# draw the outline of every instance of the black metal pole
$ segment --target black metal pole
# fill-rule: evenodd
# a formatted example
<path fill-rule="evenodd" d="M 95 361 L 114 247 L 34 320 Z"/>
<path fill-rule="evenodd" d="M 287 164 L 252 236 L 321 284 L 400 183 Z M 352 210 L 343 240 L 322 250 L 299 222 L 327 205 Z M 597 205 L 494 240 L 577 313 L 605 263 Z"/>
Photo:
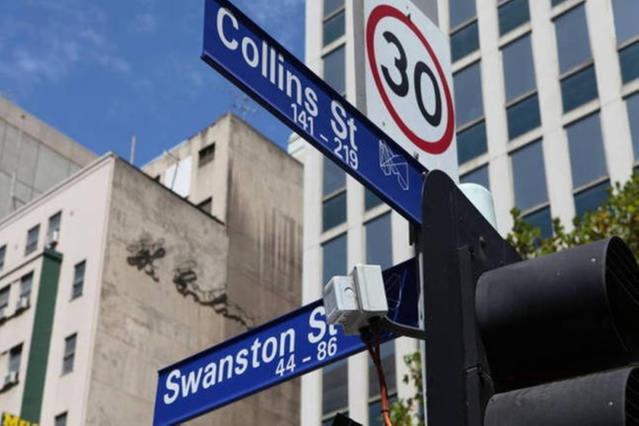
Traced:
<path fill-rule="evenodd" d="M 428 173 L 425 179 L 422 197 L 422 231 L 419 242 L 423 260 L 422 284 L 424 292 L 426 351 L 427 416 L 429 426 L 482 426 L 485 407 L 494 390 L 475 318 L 475 288 L 478 278 L 483 272 L 520 260 L 516 252 L 506 243 L 463 194 L 451 179 L 442 172 L 436 170 Z"/>

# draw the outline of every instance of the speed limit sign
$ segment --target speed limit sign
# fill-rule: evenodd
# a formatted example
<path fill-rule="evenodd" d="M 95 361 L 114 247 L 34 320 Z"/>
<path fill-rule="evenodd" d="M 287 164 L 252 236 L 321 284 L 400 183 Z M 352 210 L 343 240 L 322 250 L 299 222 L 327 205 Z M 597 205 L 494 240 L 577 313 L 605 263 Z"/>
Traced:
<path fill-rule="evenodd" d="M 455 117 L 453 101 L 450 55 L 447 39 L 437 26 L 427 18 L 421 10 L 407 0 L 368 0 L 365 2 L 366 84 L 367 115 L 405 150 L 419 160 L 426 168 L 443 170 L 454 179 L 458 180 L 457 161 L 457 152 L 455 140 Z"/>

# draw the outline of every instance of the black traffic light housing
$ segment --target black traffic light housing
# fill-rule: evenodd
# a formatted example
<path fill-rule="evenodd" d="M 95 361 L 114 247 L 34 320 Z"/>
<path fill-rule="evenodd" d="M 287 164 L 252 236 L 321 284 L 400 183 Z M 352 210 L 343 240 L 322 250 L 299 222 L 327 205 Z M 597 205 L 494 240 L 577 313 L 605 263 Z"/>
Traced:
<path fill-rule="evenodd" d="M 613 238 L 524 262 L 515 251 L 482 216 L 443 172 L 431 171 L 425 178 L 422 206 L 423 217 L 420 250 L 422 257 L 426 345 L 427 416 L 430 426 L 531 425 L 626 425 L 637 419 L 633 406 L 639 402 L 637 379 L 638 371 L 631 367 L 611 372 L 601 371 L 626 366 L 639 359 L 639 270 L 633 255 L 620 239 Z"/>

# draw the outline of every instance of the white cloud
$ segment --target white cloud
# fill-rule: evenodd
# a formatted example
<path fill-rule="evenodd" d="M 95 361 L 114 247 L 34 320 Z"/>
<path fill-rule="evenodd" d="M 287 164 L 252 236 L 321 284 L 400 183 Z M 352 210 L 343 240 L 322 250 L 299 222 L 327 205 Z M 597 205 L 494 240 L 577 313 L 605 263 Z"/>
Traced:
<path fill-rule="evenodd" d="M 32 13 L 38 13 L 45 17 L 42 23 L 9 15 L 0 16 L 0 28 L 3 28 L 0 46 L 0 75 L 4 81 L 3 84 L 23 92 L 33 91 L 38 83 L 57 83 L 68 77 L 81 64 L 94 64 L 120 74 L 131 72 L 131 64 L 119 53 L 119 49 L 110 42 L 106 34 L 107 22 L 106 15 L 102 10 L 90 5 L 80 8 L 67 3 L 42 0 L 32 5 Z"/>
<path fill-rule="evenodd" d="M 102 35 L 97 33 L 94 29 L 90 28 L 85 28 L 78 33 L 79 38 L 83 39 L 97 47 L 106 45 L 106 38 Z"/>
<path fill-rule="evenodd" d="M 132 68 L 129 62 L 122 58 L 117 56 L 103 55 L 97 56 L 97 62 L 101 65 L 115 72 L 120 73 L 129 73 Z"/>
<path fill-rule="evenodd" d="M 304 9 L 304 0 L 279 0 L 275 1 L 263 0 L 238 0 L 237 4 L 239 8 L 259 25 L 270 33 L 271 36 L 284 45 L 290 47 L 295 41 L 295 37 L 299 37 L 300 33 L 303 35 L 304 21 L 304 14 L 299 15 L 299 11 Z M 297 28 L 293 32 L 291 28 Z"/>
<path fill-rule="evenodd" d="M 158 25 L 157 20 L 153 14 L 147 13 L 137 14 L 134 19 L 132 25 L 132 30 L 135 32 L 149 34 L 154 33 Z"/>

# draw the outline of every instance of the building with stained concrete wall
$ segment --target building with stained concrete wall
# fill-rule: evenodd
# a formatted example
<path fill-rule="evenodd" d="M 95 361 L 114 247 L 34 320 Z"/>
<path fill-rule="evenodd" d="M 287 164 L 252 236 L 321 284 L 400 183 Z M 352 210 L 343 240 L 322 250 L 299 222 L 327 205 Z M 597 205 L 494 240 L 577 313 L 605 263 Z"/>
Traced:
<path fill-rule="evenodd" d="M 0 408 L 10 414 L 45 425 L 151 424 L 158 370 L 299 306 L 301 271 L 301 165 L 230 114 L 174 150 L 172 156 L 182 156 L 190 146 L 194 164 L 202 163 L 201 175 L 194 174 L 191 189 L 205 200 L 214 196 L 213 209 L 221 218 L 213 217 L 204 204 L 199 207 L 112 154 L 105 155 L 0 222 L 0 245 L 5 248 L 0 275 L 0 385 Z M 298 381 L 291 381 L 188 422 L 195 425 L 298 424 Z M 215 141 L 215 155 L 212 159 L 200 151 Z M 153 163 L 148 170 L 161 170 L 162 158 Z M 217 202 L 224 200 L 223 208 L 215 209 Z"/>
<path fill-rule="evenodd" d="M 0 218 L 20 207 L 94 160 L 96 155 L 81 145 L 4 98 L 0 95 Z"/>

